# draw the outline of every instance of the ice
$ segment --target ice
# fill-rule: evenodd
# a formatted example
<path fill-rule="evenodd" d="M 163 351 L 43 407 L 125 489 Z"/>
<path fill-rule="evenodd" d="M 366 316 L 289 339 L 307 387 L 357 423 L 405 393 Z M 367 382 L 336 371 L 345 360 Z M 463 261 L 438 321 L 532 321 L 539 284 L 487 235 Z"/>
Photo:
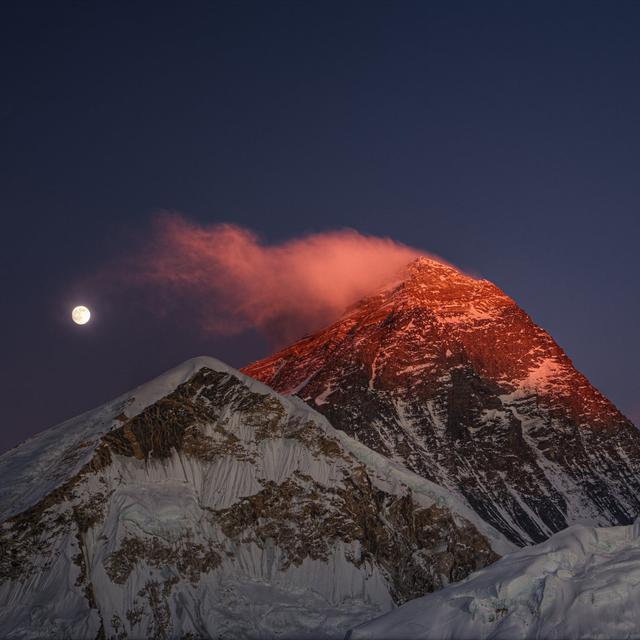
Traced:
<path fill-rule="evenodd" d="M 510 640 L 514 638 L 545 640 L 559 640 L 569 638 L 640 638 L 640 610 L 636 604 L 640 595 L 640 523 L 639 519 L 633 525 L 601 528 L 576 525 L 556 534 L 544 542 L 507 555 L 494 564 L 443 590 L 412 601 L 389 613 L 353 629 L 347 637 L 351 640 L 406 640 L 429 638 L 444 640 Z"/>

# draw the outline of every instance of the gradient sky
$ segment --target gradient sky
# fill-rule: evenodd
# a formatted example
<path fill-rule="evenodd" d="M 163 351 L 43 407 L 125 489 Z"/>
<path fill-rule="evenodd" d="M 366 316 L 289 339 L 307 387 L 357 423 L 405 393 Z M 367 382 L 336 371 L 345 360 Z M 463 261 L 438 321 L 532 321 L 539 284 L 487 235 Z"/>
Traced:
<path fill-rule="evenodd" d="M 0 345 L 1 451 L 42 429 L 95 406 L 194 355 L 210 354 L 237 366 L 268 353 L 269 344 L 254 332 L 227 338 L 204 333 L 186 317 L 162 317 L 78 283 L 133 250 L 149 232 L 151 216 L 159 210 L 179 211 L 196 225 L 230 222 L 252 229 L 267 243 L 345 227 L 420 247 L 497 283 L 555 338 L 584 373 L 629 416 L 640 422 L 639 338 L 640 90 L 640 2 L 255 2 L 4 2 L 0 11 L 0 208 L 2 220 Z M 93 307 L 96 321 L 81 329 L 69 323 L 69 309 L 81 296 Z"/>

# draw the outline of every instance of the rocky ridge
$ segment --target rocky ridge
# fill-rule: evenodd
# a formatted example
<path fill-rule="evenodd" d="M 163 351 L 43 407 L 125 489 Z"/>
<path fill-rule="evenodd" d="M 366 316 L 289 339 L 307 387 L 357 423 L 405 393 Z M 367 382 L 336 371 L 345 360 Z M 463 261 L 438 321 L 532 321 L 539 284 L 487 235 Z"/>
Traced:
<path fill-rule="evenodd" d="M 285 398 L 211 358 L 200 358 L 58 429 L 44 433 L 0 457 L 0 482 L 8 489 L 0 503 L 6 515 L 0 529 L 0 636 L 10 638 L 265 638 L 341 638 L 349 627 L 406 601 L 460 579 L 511 549 L 507 540 L 476 516 L 463 500 L 391 463 L 341 432 L 296 398 Z"/>
<path fill-rule="evenodd" d="M 640 433 L 574 366 L 560 347 L 496 286 L 426 257 L 411 263 L 398 281 L 353 306 L 332 325 L 242 370 L 282 393 L 296 395 L 327 417 L 332 425 L 423 477 L 461 493 L 481 517 L 518 545 L 538 542 L 576 521 L 587 521 L 597 525 L 628 524 L 640 513 Z"/>

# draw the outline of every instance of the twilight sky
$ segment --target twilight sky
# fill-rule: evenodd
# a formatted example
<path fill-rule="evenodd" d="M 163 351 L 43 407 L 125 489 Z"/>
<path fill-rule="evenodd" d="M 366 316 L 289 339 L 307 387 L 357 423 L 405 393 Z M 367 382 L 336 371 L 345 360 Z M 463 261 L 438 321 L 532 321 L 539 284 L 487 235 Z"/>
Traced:
<path fill-rule="evenodd" d="M 196 237 L 230 228 L 253 244 L 283 255 L 302 245 L 322 254 L 323 239 L 344 228 L 425 250 L 495 282 L 552 335 L 589 379 L 640 425 L 639 255 L 640 209 L 640 2 L 334 2 L 97 2 L 3 2 L 0 11 L 0 210 L 2 217 L 0 276 L 2 286 L 0 396 L 0 451 L 49 426 L 99 404 L 194 355 L 211 354 L 237 367 L 270 352 L 274 315 L 257 328 L 221 332 L 215 321 L 202 329 L 212 301 L 192 299 L 180 310 L 163 311 L 165 301 L 117 285 L 128 264 L 158 236 L 158 224 L 180 224 Z M 71 324 L 68 311 L 79 301 L 91 305 L 95 320 L 83 328 Z M 347 232 L 359 251 L 382 242 L 396 259 L 405 250 L 385 240 L 364 241 Z"/>

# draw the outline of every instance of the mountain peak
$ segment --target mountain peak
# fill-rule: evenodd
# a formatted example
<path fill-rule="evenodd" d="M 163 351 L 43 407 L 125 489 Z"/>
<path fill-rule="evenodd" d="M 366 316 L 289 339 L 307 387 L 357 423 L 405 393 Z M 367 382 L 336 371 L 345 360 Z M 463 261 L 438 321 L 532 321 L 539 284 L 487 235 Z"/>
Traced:
<path fill-rule="evenodd" d="M 515 303 L 497 287 L 487 280 L 477 278 L 439 260 L 422 255 L 408 264 L 403 270 L 397 279 L 389 283 L 375 294 L 359 301 L 349 308 L 346 316 L 357 317 L 361 322 L 363 314 L 375 321 L 380 314 L 384 315 L 412 309 L 424 311 L 436 322 L 453 325 L 474 324 L 499 318 L 504 313 L 511 313 L 516 307 Z"/>
<path fill-rule="evenodd" d="M 76 419 L 86 425 L 54 429 L 51 436 L 17 448 L 0 459 L 0 487 L 22 484 L 30 499 L 14 513 L 0 517 L 0 577 L 3 593 L 0 614 L 0 637 L 43 638 L 342 638 L 348 628 L 489 564 L 514 547 L 454 493 L 414 475 L 331 427 L 327 420 L 297 398 L 285 397 L 212 358 L 195 358 L 125 396 L 152 402 L 131 416 L 118 403 Z M 79 450 L 89 454 L 79 468 L 69 469 Z M 98 435 L 94 444 L 78 439 L 80 432 Z M 32 469 L 25 486 L 20 466 L 13 459 Z"/>
<path fill-rule="evenodd" d="M 464 275 L 461 270 L 439 259 L 427 256 L 419 256 L 407 265 L 407 271 L 411 277 L 428 277 L 439 276 L 450 277 L 454 275 Z"/>
<path fill-rule="evenodd" d="M 420 257 L 408 265 L 401 279 L 359 302 L 332 325 L 263 360 L 246 367 L 243 371 L 282 393 L 294 394 L 327 416 L 331 423 L 369 446 L 432 481 L 458 488 L 489 522 L 517 544 L 536 542 L 580 518 L 598 524 L 627 524 L 640 509 L 638 472 L 640 468 L 640 433 L 576 368 L 556 342 L 492 282 L 471 276 L 429 257 Z M 615 478 L 602 460 L 615 460 L 619 470 Z"/>

